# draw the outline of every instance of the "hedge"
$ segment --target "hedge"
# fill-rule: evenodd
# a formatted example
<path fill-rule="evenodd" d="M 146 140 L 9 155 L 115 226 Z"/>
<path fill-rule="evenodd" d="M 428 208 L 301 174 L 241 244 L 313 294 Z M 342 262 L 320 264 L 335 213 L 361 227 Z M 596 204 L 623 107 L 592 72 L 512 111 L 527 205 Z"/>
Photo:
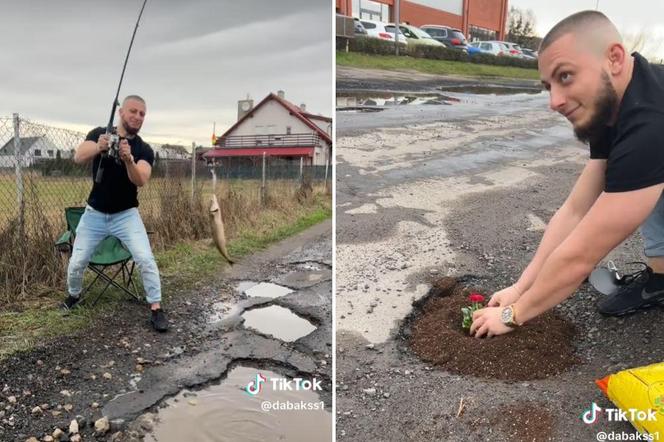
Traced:
<path fill-rule="evenodd" d="M 415 45 L 408 45 L 400 44 L 399 55 L 405 55 L 417 58 L 467 62 L 503 66 L 510 66 L 531 69 L 537 69 L 537 60 L 528 60 L 507 56 L 495 56 L 491 54 L 479 54 L 469 55 L 461 51 L 439 46 Z M 358 52 L 377 55 L 395 55 L 395 43 L 375 38 L 363 37 L 356 37 L 348 40 L 348 50 L 354 52 Z M 340 42 L 337 40 L 337 48 L 342 49 L 346 45 L 346 41 Z"/>

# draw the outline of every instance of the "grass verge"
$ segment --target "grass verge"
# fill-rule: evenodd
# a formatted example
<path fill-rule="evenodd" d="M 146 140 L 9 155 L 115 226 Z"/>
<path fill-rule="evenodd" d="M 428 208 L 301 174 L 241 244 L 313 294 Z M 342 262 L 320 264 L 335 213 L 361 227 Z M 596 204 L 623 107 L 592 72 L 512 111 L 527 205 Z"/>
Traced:
<path fill-rule="evenodd" d="M 457 61 L 436 60 L 417 58 L 406 56 L 394 56 L 372 55 L 350 52 L 336 51 L 336 65 L 363 68 L 390 70 L 413 70 L 429 74 L 470 76 L 479 77 L 493 77 L 540 80 L 538 70 L 507 66 L 485 65 L 481 64 Z"/>
<path fill-rule="evenodd" d="M 23 305 L 17 311 L 0 312 L 0 360 L 18 352 L 29 350 L 38 341 L 74 332 L 89 325 L 96 318 L 103 313 L 118 308 L 120 302 L 128 302 L 117 289 L 109 289 L 95 306 L 91 308 L 83 306 L 64 318 L 58 308 L 58 301 L 65 296 L 65 292 L 51 292 L 48 297 L 41 297 Z M 312 203 L 288 212 L 267 210 L 260 214 L 257 220 L 264 228 L 248 227 L 238 231 L 228 244 L 230 254 L 235 258 L 240 258 L 261 250 L 274 243 L 296 234 L 331 217 L 332 211 L 329 196 L 314 194 Z M 163 296 L 166 302 L 180 291 L 191 287 L 198 282 L 217 273 L 222 266 L 226 265 L 224 260 L 208 239 L 199 241 L 183 241 L 166 250 L 155 253 L 161 276 Z M 89 296 L 94 297 L 100 288 L 93 287 Z M 139 274 L 135 282 L 142 289 Z"/>

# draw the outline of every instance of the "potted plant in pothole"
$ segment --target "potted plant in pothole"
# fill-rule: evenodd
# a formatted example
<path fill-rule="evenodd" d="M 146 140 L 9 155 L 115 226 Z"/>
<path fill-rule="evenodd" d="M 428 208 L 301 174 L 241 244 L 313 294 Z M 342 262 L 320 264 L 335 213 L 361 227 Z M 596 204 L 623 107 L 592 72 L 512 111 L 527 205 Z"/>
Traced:
<path fill-rule="evenodd" d="M 467 333 L 469 333 L 472 322 L 473 313 L 477 310 L 484 308 L 485 296 L 479 293 L 470 293 L 468 298 L 471 303 L 470 306 L 464 307 L 461 308 L 462 316 L 462 329 Z"/>

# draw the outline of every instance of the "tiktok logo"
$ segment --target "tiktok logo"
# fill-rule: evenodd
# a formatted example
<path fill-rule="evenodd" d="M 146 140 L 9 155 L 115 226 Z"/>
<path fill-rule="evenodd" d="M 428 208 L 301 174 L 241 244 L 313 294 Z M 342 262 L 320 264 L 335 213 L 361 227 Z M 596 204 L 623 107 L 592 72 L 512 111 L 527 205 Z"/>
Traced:
<path fill-rule="evenodd" d="M 602 408 L 598 406 L 594 401 L 590 408 L 586 410 L 582 413 L 581 417 L 584 423 L 588 424 L 592 424 L 596 422 L 598 418 L 598 412 L 602 412 Z"/>
<path fill-rule="evenodd" d="M 258 373 L 255 380 L 248 383 L 244 390 L 250 395 L 254 396 L 259 394 L 262 388 L 262 384 L 268 380 L 264 376 Z"/>

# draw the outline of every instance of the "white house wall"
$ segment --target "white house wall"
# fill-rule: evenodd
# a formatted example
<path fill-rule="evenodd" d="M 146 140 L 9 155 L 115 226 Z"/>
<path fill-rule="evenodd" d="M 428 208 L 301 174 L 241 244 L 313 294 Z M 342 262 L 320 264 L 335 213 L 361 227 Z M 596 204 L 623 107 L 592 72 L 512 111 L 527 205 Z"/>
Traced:
<path fill-rule="evenodd" d="M 263 106 L 253 113 L 251 117 L 247 118 L 229 134 L 229 136 L 250 135 L 279 134 L 287 134 L 287 126 L 291 126 L 291 134 L 302 133 L 311 133 L 314 131 L 298 118 L 290 114 L 288 110 L 272 99 L 263 105 Z"/>
<path fill-rule="evenodd" d="M 332 137 L 331 131 L 332 125 L 332 123 L 321 120 L 315 119 L 310 119 L 310 121 L 311 121 L 317 125 L 317 126 L 331 137 Z"/>

